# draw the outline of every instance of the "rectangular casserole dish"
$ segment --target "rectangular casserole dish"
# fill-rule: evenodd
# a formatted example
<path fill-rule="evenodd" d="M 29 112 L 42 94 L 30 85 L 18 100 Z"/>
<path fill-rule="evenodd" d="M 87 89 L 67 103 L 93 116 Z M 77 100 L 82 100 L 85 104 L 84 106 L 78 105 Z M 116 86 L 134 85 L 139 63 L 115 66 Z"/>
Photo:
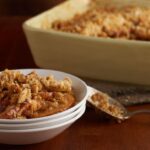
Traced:
<path fill-rule="evenodd" d="M 115 81 L 131 83 L 150 85 L 150 42 L 142 41 L 136 41 L 116 39 L 109 39 L 93 37 L 87 37 L 82 35 L 63 32 L 55 31 L 52 29 L 43 29 L 42 26 L 43 22 L 47 21 L 50 25 L 54 21 L 59 19 L 64 20 L 69 19 L 77 13 L 85 12 L 89 8 L 89 4 L 90 0 L 71 0 L 63 3 L 47 11 L 28 20 L 23 24 L 23 28 L 30 48 L 34 59 L 37 65 L 43 68 L 47 68 L 65 71 L 81 76 L 91 78 L 111 81 Z M 150 6 L 150 1 L 148 0 L 108 0 L 97 0 L 99 6 L 109 5 L 108 4 L 113 6 L 118 7 L 129 5 L 146 6 Z"/>

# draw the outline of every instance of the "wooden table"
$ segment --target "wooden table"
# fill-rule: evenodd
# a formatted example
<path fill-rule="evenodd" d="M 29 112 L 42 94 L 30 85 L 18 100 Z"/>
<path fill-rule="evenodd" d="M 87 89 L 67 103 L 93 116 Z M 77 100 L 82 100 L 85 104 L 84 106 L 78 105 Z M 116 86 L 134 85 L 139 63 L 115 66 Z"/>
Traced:
<path fill-rule="evenodd" d="M 23 146 L 0 145 L 0 150 L 61 150 L 150 150 L 150 144 L 149 140 L 150 136 L 150 116 L 146 115 L 136 116 L 120 124 L 113 121 L 104 119 L 99 116 L 93 109 L 87 108 L 86 113 L 75 123 L 68 129 L 53 139 L 39 144 Z M 28 46 L 21 26 L 23 21 L 29 17 L 21 16 L 1 16 L 0 19 L 0 69 L 2 70 L 6 68 L 12 69 L 13 68 L 35 68 L 37 67 L 34 62 L 32 57 Z M 132 87 L 127 85 L 108 82 L 92 80 L 86 80 L 88 84 L 98 88 L 109 93 L 113 89 L 125 88 Z M 146 105 L 144 106 L 138 106 L 134 107 L 135 109 L 140 108 L 150 108 L 150 106 Z M 135 95 L 138 95 L 138 92 L 135 92 Z"/>

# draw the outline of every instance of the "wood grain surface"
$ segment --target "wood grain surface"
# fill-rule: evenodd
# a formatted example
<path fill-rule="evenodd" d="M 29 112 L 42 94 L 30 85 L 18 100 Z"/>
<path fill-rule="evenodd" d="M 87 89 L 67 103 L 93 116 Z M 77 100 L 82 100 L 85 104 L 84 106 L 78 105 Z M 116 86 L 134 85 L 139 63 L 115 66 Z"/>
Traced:
<path fill-rule="evenodd" d="M 18 146 L 6 145 L 0 144 L 0 150 L 150 150 L 150 144 L 149 140 L 150 136 L 150 115 L 142 115 L 136 116 L 120 124 L 115 122 L 116 121 L 106 119 L 98 114 L 91 108 L 87 108 L 86 113 L 76 122 L 68 129 L 53 139 L 39 144 Z M 16 68 L 37 68 L 34 62 L 22 29 L 22 22 L 31 17 L 30 15 L 24 16 L 26 15 L 21 16 L 18 11 L 18 15 L 10 15 L 10 11 L 4 15 L 1 15 L 0 20 L 0 70 L 7 68 L 11 69 Z M 124 84 L 120 84 L 108 82 L 92 80 L 87 80 L 86 79 L 87 83 L 104 91 L 108 91 L 120 86 L 124 86 Z M 138 106 L 130 108 L 131 109 L 149 108 L 150 110 L 150 105 L 145 105 L 143 106 Z M 55 5 L 54 1 L 49 5 Z M 125 84 L 126 88 L 129 86 Z M 7 5 L 5 9 L 6 11 L 7 7 Z M 55 1 L 56 3 L 59 1 Z M 135 95 L 139 93 L 137 92 Z"/>

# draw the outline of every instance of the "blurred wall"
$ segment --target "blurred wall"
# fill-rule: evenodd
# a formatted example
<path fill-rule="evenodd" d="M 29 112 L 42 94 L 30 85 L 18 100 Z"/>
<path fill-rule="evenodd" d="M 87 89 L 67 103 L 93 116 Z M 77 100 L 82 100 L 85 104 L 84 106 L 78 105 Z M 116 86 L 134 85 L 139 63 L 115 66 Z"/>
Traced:
<path fill-rule="evenodd" d="M 21 15 L 34 15 L 39 13 L 65 0 L 0 0 L 0 14 L 1 16 L 6 15 L 15 15 L 13 16 L 18 15 L 16 16 Z"/>

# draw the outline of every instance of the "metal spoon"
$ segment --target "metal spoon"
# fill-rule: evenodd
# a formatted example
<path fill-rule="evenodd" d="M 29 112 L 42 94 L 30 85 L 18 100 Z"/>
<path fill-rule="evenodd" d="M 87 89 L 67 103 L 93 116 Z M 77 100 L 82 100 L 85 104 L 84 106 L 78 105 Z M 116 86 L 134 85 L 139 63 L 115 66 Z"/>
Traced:
<path fill-rule="evenodd" d="M 150 110 L 145 109 L 141 110 L 138 110 L 130 112 L 119 102 L 115 99 L 104 93 L 93 88 L 89 86 L 88 85 L 88 89 L 90 94 L 87 100 L 88 102 L 98 109 L 112 117 L 113 117 L 119 120 L 124 120 L 128 119 L 133 116 L 138 114 L 145 113 L 150 113 Z M 94 97 L 95 94 L 95 99 Z"/>

